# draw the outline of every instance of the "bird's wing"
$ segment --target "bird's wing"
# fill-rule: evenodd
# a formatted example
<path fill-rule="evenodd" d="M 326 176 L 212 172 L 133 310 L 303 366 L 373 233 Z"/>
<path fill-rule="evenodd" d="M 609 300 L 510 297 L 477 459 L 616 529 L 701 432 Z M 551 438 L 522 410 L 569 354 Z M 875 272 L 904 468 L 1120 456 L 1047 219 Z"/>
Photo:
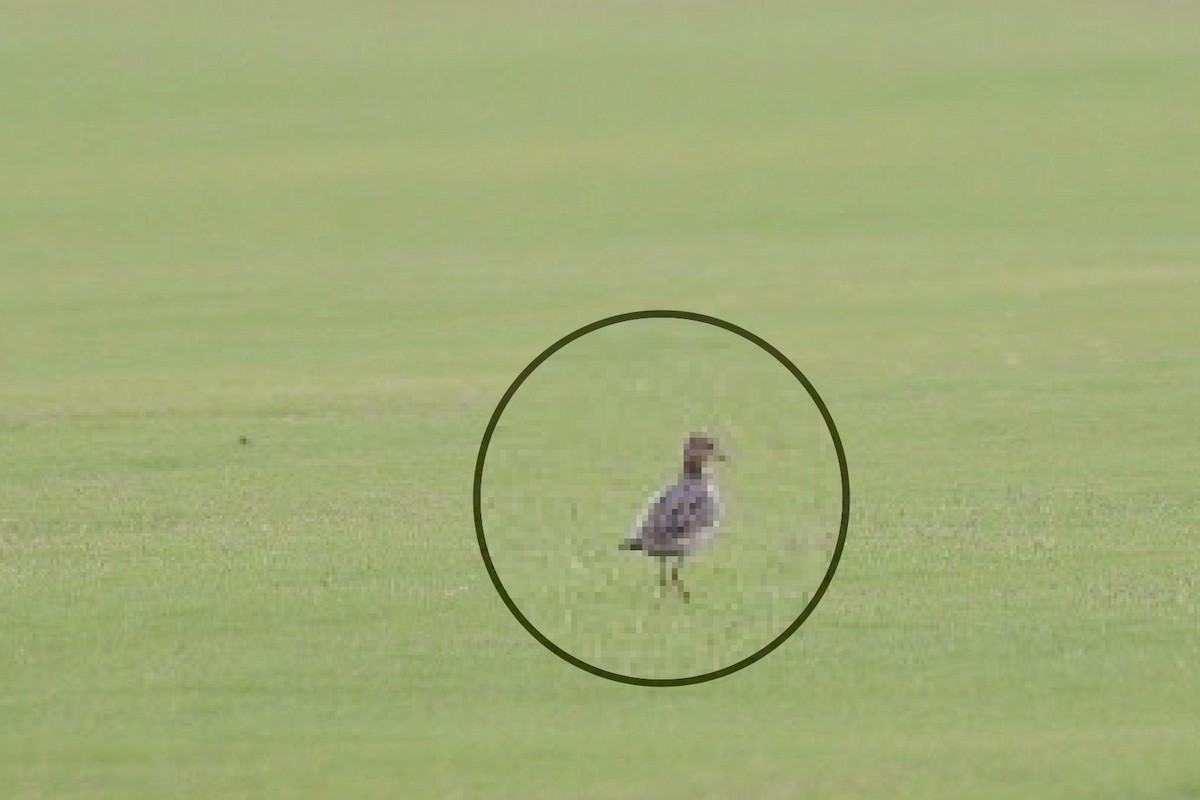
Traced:
<path fill-rule="evenodd" d="M 651 503 L 639 525 L 638 534 L 643 541 L 655 544 L 666 545 L 716 524 L 717 509 L 707 486 L 703 483 L 687 481 L 672 486 L 666 489 Z"/>

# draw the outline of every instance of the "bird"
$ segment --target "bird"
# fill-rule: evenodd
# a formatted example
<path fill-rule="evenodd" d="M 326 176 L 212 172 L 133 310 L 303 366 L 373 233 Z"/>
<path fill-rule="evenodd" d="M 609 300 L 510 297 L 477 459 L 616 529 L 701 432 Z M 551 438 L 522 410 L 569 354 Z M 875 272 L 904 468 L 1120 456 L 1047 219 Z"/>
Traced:
<path fill-rule="evenodd" d="M 682 472 L 677 481 L 652 496 L 630 535 L 619 546 L 620 550 L 639 551 L 660 561 L 660 587 L 665 591 L 667 587 L 667 565 L 669 560 L 675 560 L 670 569 L 671 585 L 677 588 L 685 603 L 691 598 L 679 575 L 684 559 L 715 538 L 719 522 L 719 499 L 716 484 L 706 467 L 711 460 L 725 461 L 727 457 L 713 436 L 701 433 L 691 433 L 684 442 Z"/>

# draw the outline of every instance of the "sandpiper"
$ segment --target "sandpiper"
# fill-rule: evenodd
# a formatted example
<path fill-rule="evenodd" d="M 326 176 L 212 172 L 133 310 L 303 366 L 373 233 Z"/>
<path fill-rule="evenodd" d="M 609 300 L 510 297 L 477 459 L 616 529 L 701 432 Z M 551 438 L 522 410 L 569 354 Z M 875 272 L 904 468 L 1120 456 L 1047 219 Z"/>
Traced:
<path fill-rule="evenodd" d="M 717 490 L 706 469 L 707 463 L 713 459 L 723 461 L 726 457 L 713 437 L 693 432 L 686 440 L 683 450 L 683 469 L 679 479 L 652 497 L 635 527 L 634 533 L 620 545 L 620 549 L 641 551 L 660 560 L 660 585 L 665 589 L 667 585 L 667 561 L 675 559 L 670 571 L 671 583 L 679 590 L 684 601 L 690 600 L 679 574 L 683 560 L 715 537 L 719 519 L 719 502 Z"/>

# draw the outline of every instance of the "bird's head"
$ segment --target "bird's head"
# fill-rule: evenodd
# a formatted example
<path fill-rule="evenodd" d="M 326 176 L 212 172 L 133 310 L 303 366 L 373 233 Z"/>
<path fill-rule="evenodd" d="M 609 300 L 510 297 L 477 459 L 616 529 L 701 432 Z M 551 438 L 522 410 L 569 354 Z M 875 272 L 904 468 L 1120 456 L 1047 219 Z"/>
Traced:
<path fill-rule="evenodd" d="M 685 442 L 683 456 L 685 472 L 692 473 L 699 473 L 703 468 L 704 464 L 710 460 L 725 461 L 727 457 L 714 437 L 706 434 L 692 433 Z"/>

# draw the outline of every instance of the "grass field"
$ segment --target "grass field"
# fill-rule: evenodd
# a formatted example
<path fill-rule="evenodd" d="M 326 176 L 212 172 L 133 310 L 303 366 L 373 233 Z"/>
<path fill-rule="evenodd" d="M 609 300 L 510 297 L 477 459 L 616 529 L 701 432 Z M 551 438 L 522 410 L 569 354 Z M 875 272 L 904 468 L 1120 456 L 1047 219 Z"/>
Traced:
<path fill-rule="evenodd" d="M 697 320 L 656 318 L 625 321 L 593 331 L 559 349 L 523 382 L 504 409 L 488 445 L 481 480 L 481 513 L 489 555 L 507 594 L 533 626 L 568 653 L 606 671 L 636 678 L 679 679 L 713 673 L 750 657 L 779 637 L 808 607 L 832 564 L 843 512 L 841 473 L 832 433 L 807 389 L 766 350 L 728 330 Z M 682 570 L 694 603 L 683 604 L 672 586 L 671 597 L 658 602 L 659 565 L 617 550 L 617 544 L 631 534 L 650 494 L 677 478 L 684 434 L 707 428 L 719 432 L 720 449 L 733 460 L 713 469 L 721 508 L 719 557 L 707 558 L 704 547 Z"/>
<path fill-rule="evenodd" d="M 697 4 L 423 3 L 160 4 L 7 2 L 0 39 L 0 798 L 898 798 L 1200 798 L 1200 614 L 1196 410 L 1200 389 L 1200 9 L 1185 2 Z M 811 378 L 837 420 L 849 461 L 854 501 L 847 547 L 831 589 L 806 625 L 764 661 L 713 683 L 659 690 L 607 682 L 554 658 L 519 626 L 492 589 L 476 544 L 470 499 L 477 446 L 494 406 L 521 368 L 560 336 L 600 317 L 645 308 L 680 308 L 725 318 L 771 341 Z M 640 441 L 635 469 L 607 476 L 617 509 L 574 483 L 584 509 L 621 522 L 672 465 L 680 433 L 663 432 L 664 449 Z M 654 612 L 652 563 L 612 553 L 611 591 L 582 586 L 599 621 Z M 776 452 L 735 407 L 718 412 L 750 442 L 721 475 L 778 504 L 753 477 Z M 749 530 L 694 565 L 716 592 L 733 559 L 753 556 Z M 562 385 L 618 420 L 627 392 Z M 520 428 L 543 444 L 581 421 L 563 407 L 546 425 Z"/>

